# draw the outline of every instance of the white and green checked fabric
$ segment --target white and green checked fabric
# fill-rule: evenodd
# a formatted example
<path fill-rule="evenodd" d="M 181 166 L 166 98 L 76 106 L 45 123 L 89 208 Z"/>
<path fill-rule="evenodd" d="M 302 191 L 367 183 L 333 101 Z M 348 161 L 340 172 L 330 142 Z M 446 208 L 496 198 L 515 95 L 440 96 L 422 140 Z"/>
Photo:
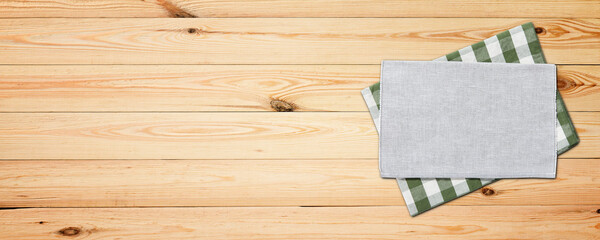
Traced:
<path fill-rule="evenodd" d="M 492 37 L 436 59 L 434 61 L 490 62 L 495 63 L 522 63 L 526 64 L 541 63 L 546 63 L 533 23 L 526 23 Z M 423 212 L 467 194 L 496 180 L 493 179 L 396 179 L 402 193 L 411 216 L 415 216 Z M 560 95 L 557 90 L 557 127 L 556 131 L 557 153 L 562 154 L 579 143 L 579 139 Z M 366 88 L 361 91 L 378 131 L 380 122 L 379 101 L 380 85 L 377 83 Z"/>

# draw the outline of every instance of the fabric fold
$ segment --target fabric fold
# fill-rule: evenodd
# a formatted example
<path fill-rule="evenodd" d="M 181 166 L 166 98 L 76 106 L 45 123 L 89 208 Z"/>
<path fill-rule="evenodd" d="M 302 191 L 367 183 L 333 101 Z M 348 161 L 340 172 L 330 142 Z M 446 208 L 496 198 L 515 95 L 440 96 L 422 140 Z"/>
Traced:
<path fill-rule="evenodd" d="M 487 62 L 494 63 L 521 63 L 525 64 L 546 63 L 533 23 L 526 23 L 498 34 L 489 38 L 436 59 L 433 61 Z M 411 216 L 415 216 L 428 210 L 467 194 L 495 181 L 494 179 L 460 179 L 439 178 L 435 179 L 396 179 L 402 193 Z M 557 155 L 562 154 L 575 146 L 579 143 L 579 139 L 561 96 L 557 90 L 556 102 L 557 116 L 556 133 Z M 361 91 L 378 132 L 379 132 L 380 115 L 379 111 L 380 107 L 380 84 L 376 83 L 366 88 Z"/>

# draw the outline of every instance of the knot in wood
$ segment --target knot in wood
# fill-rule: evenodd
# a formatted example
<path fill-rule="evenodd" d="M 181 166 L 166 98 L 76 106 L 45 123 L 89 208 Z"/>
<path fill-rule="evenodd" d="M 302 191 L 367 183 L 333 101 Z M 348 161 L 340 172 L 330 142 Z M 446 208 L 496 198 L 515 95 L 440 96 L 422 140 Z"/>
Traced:
<path fill-rule="evenodd" d="M 599 210 L 598 208 L 596 212 L 599 214 L 600 214 L 600 208 Z"/>
<path fill-rule="evenodd" d="M 181 18 L 195 18 L 196 16 L 188 12 L 187 12 L 181 8 L 167 0 L 157 0 L 157 3 L 161 6 L 168 12 L 170 17 Z"/>
<path fill-rule="evenodd" d="M 65 236 L 75 236 L 81 233 L 81 229 L 76 227 L 67 227 L 58 231 L 59 234 Z"/>
<path fill-rule="evenodd" d="M 280 100 L 273 99 L 270 103 L 271 106 L 275 111 L 280 112 L 290 112 L 294 111 L 294 105 L 290 103 Z"/>
<path fill-rule="evenodd" d="M 482 194 L 486 195 L 487 196 L 491 196 L 496 194 L 495 190 L 492 190 L 494 189 L 487 187 L 485 187 L 481 189 Z"/>
<path fill-rule="evenodd" d="M 541 34 L 545 33 L 546 30 L 544 28 L 540 27 L 536 27 L 535 30 L 535 31 L 537 34 Z"/>
<path fill-rule="evenodd" d="M 571 85 L 574 85 L 569 80 L 562 78 L 558 77 L 560 78 L 556 79 L 556 87 L 560 90 L 565 90 L 571 88 Z"/>
<path fill-rule="evenodd" d="M 576 87 L 576 83 L 568 79 L 567 79 L 560 77 L 558 78 L 557 79 L 557 88 L 560 90 L 568 90 L 572 88 Z"/>
<path fill-rule="evenodd" d="M 193 34 L 197 32 L 197 29 L 195 28 L 188 28 L 187 31 L 188 33 Z"/>

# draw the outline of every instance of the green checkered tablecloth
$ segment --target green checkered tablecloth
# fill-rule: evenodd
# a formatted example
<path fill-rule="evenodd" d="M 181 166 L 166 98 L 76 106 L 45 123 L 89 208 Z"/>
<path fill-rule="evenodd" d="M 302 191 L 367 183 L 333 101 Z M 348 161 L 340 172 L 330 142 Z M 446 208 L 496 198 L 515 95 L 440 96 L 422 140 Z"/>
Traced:
<path fill-rule="evenodd" d="M 521 63 L 525 64 L 546 63 L 533 23 L 526 23 L 492 37 L 436 59 L 434 61 L 490 62 L 495 63 Z M 402 193 L 411 216 L 415 216 L 428 210 L 467 194 L 495 181 L 495 179 L 443 179 L 396 179 Z M 562 154 L 579 143 L 579 139 L 559 92 L 557 90 L 557 122 L 556 135 L 557 153 Z M 379 131 L 380 115 L 379 104 L 380 98 L 380 85 L 377 83 L 361 91 L 378 131 Z"/>

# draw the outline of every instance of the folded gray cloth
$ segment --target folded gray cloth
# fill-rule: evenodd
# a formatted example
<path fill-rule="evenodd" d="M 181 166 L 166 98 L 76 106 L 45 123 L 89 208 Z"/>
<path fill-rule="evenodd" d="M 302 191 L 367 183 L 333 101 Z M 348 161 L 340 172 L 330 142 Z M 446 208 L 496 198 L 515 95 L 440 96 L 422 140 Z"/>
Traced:
<path fill-rule="evenodd" d="M 391 178 L 554 178 L 556 173 L 556 150 L 555 131 L 557 127 L 556 112 L 556 66 L 549 64 L 501 64 L 438 62 L 383 61 L 381 76 L 380 172 L 382 177 Z"/>

